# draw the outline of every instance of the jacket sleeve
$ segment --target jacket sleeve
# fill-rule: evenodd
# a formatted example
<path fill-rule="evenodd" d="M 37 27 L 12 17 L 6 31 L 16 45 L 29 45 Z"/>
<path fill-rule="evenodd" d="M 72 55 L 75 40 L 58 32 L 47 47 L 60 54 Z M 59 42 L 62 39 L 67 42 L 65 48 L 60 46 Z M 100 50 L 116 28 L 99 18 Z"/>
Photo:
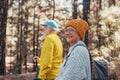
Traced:
<path fill-rule="evenodd" d="M 39 62 L 40 66 L 40 75 L 39 73 L 38 77 L 43 79 L 47 77 L 46 76 L 47 72 L 49 72 L 51 68 L 53 55 L 53 50 L 54 46 L 52 40 L 48 37 L 47 36 L 43 44 L 43 46 L 41 51 L 41 55 L 38 62 Z"/>

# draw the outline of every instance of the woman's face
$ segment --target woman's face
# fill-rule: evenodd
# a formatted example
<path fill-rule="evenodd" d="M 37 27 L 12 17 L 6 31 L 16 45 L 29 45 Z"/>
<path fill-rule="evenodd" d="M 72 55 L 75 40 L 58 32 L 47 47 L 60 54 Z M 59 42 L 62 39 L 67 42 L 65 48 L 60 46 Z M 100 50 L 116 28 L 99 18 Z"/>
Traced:
<path fill-rule="evenodd" d="M 71 46 L 78 42 L 80 39 L 79 35 L 76 30 L 77 29 L 75 29 L 72 27 L 67 27 L 66 29 L 65 27 L 64 34 L 66 40 L 70 45 Z"/>

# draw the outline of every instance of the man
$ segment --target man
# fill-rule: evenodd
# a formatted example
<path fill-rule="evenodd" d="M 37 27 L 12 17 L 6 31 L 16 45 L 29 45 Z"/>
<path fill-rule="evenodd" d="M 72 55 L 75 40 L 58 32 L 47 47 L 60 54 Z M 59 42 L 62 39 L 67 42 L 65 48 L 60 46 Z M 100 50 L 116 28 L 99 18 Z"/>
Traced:
<path fill-rule="evenodd" d="M 63 59 L 63 54 L 62 56 L 63 50 L 63 48 L 62 43 L 58 35 L 57 34 L 58 29 L 59 31 L 58 26 L 56 22 L 52 20 L 49 20 L 47 21 L 43 24 L 41 25 L 44 26 L 44 32 L 46 36 L 45 38 L 41 52 L 41 55 L 39 59 L 38 57 L 34 57 L 34 62 L 36 58 L 37 58 L 37 61 L 40 65 L 40 70 L 38 76 L 39 79 L 42 80 L 54 80 L 58 75 L 59 69 Z"/>

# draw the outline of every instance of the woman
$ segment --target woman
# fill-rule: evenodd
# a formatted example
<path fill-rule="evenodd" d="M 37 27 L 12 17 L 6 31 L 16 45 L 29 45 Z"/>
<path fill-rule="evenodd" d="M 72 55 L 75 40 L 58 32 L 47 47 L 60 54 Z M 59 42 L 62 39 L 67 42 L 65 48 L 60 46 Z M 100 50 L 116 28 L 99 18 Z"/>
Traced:
<path fill-rule="evenodd" d="M 70 46 L 68 54 L 67 53 L 66 57 L 63 62 L 60 69 L 59 76 L 56 80 L 91 80 L 91 73 L 90 60 L 89 53 L 86 47 L 83 46 L 86 46 L 84 42 L 83 42 L 84 40 L 86 31 L 89 29 L 89 26 L 87 22 L 81 19 L 73 19 L 66 23 L 64 31 L 66 41 L 68 42 Z"/>

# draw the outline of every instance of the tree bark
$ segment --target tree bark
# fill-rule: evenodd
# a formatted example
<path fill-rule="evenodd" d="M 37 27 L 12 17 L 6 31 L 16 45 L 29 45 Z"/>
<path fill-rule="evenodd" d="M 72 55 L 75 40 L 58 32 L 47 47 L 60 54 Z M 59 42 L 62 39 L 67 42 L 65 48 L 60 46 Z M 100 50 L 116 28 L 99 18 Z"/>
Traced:
<path fill-rule="evenodd" d="M 5 66 L 5 48 L 6 42 L 5 41 L 6 35 L 6 31 L 7 17 L 8 4 L 8 0 L 0 0 L 0 5 L 1 3 L 0 8 L 0 75 L 5 75 L 6 72 L 5 69 L 6 71 Z"/>
<path fill-rule="evenodd" d="M 73 19 L 77 19 L 78 15 L 77 14 L 77 6 L 78 8 L 77 1 L 79 0 L 74 0 L 73 7 L 72 17 Z"/>
<path fill-rule="evenodd" d="M 88 16 L 90 8 L 90 0 L 83 0 L 83 19 L 87 21 L 89 24 L 88 20 Z M 85 37 L 85 43 L 88 47 L 88 32 L 87 30 Z"/>

